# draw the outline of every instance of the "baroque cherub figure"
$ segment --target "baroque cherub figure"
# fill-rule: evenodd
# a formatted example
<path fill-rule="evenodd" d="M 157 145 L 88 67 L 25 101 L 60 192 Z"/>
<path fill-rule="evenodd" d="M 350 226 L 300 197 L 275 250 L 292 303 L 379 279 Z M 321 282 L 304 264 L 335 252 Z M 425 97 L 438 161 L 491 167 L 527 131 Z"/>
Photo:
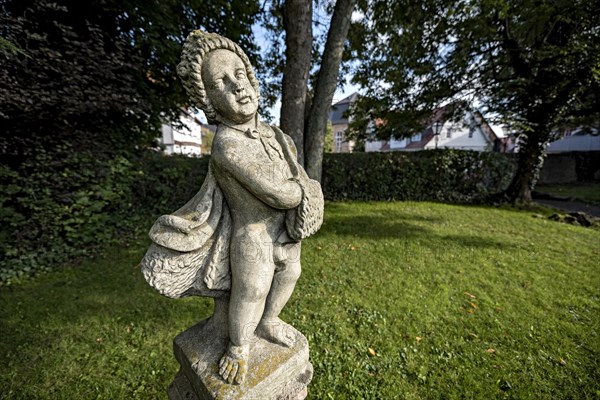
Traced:
<path fill-rule="evenodd" d="M 277 128 L 258 121 L 259 85 L 247 56 L 234 42 L 217 34 L 195 31 L 188 36 L 177 71 L 192 102 L 204 111 L 209 122 L 218 125 L 212 148 L 209 170 L 201 189 L 195 197 L 173 214 L 160 217 L 149 232 L 153 242 L 142 262 L 142 271 L 147 282 L 162 294 L 174 298 L 197 295 L 229 300 L 227 319 L 228 344 L 218 366 L 219 375 L 230 384 L 241 384 L 247 375 L 251 341 L 256 336 L 282 346 L 292 346 L 294 337 L 278 317 L 290 297 L 300 274 L 300 241 L 318 230 L 322 222 L 323 210 L 323 197 L 319 183 L 309 178 L 301 165 L 297 164 L 295 147 L 292 139 Z"/>

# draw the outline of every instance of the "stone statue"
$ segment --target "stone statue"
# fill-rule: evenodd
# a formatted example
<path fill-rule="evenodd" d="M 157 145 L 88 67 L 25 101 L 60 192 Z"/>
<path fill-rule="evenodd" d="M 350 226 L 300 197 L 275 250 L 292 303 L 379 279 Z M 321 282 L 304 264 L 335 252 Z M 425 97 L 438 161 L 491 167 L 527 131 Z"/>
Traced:
<path fill-rule="evenodd" d="M 204 111 L 209 122 L 217 125 L 208 173 L 198 194 L 175 213 L 159 217 L 149 233 L 153 242 L 141 263 L 144 276 L 148 283 L 162 294 L 174 298 L 195 295 L 215 297 L 215 311 L 209 322 L 205 321 L 197 328 L 204 341 L 222 334 L 228 341 L 214 368 L 223 383 L 233 386 L 244 384 L 255 357 L 264 358 L 269 356 L 253 354 L 252 345 L 261 339 L 282 348 L 293 348 L 299 340 L 307 341 L 299 332 L 279 319 L 279 315 L 292 293 L 301 271 L 300 258 L 301 240 L 317 231 L 322 223 L 323 197 L 319 183 L 310 179 L 296 160 L 296 151 L 293 141 L 276 127 L 268 125 L 258 120 L 259 85 L 247 56 L 234 42 L 217 34 L 194 31 L 187 38 L 177 71 L 192 102 Z M 196 339 L 183 340 L 190 349 L 197 361 L 189 360 L 197 374 L 210 366 L 199 367 L 205 350 L 194 348 Z M 196 393 L 208 389 L 199 389 L 191 382 Z"/>

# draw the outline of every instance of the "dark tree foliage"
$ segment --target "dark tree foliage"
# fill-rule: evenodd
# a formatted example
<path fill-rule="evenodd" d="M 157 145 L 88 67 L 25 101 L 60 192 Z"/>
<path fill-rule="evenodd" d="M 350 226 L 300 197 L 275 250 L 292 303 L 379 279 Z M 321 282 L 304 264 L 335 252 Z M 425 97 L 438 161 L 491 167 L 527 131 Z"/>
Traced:
<path fill-rule="evenodd" d="M 520 151 L 517 171 L 506 193 L 514 201 L 529 201 L 547 145 L 555 131 L 565 125 L 598 124 L 600 76 L 600 7 L 598 2 L 563 0 L 436 0 L 414 1 L 360 0 L 359 7 L 364 16 L 351 30 L 350 36 L 354 56 L 360 61 L 355 72 L 355 81 L 368 90 L 356 109 L 355 132 L 366 132 L 369 121 L 379 118 L 387 123 L 378 125 L 376 134 L 381 137 L 406 136 L 421 129 L 434 108 L 443 103 L 453 102 L 460 105 L 472 105 L 476 100 L 487 113 L 507 125 L 519 138 Z"/>
<path fill-rule="evenodd" d="M 183 41 L 191 30 L 200 28 L 221 33 L 239 42 L 255 59 L 257 53 L 251 30 L 252 16 L 258 12 L 257 4 L 253 0 L 204 2 L 195 0 L 181 1 L 82 1 L 9 0 L 3 2 L 0 32 L 5 40 L 21 49 L 22 53 L 3 52 L 1 73 L 0 101 L 2 105 L 2 124 L 7 128 L 2 138 L 3 152 L 20 157 L 39 141 L 60 142 L 64 139 L 79 146 L 99 148 L 105 143 L 110 151 L 118 147 L 150 144 L 157 135 L 160 117 L 173 118 L 187 101 L 175 72 Z"/>
<path fill-rule="evenodd" d="M 254 16 L 260 11 L 256 0 L 169 0 L 153 1 L 131 0 L 2 0 L 0 4 L 0 111 L 0 204 L 0 263 L 33 266 L 45 260 L 57 260 L 70 254 L 72 249 L 112 239 L 112 226 L 127 222 L 128 209 L 136 205 L 123 202 L 138 170 L 133 159 L 143 150 L 156 145 L 161 120 L 175 118 L 188 101 L 175 73 L 183 42 L 190 31 L 200 29 L 217 32 L 241 43 L 255 63 L 258 57 L 252 31 Z"/>
<path fill-rule="evenodd" d="M 9 157 L 10 165 L 17 166 L 28 157 L 33 156 L 39 147 L 46 148 L 71 140 L 76 148 L 94 146 L 106 148 L 95 140 L 109 141 L 114 132 L 107 132 L 107 128 L 124 124 L 124 130 L 140 124 L 139 132 L 147 131 L 154 118 L 151 105 L 136 86 L 143 60 L 136 54 L 127 54 L 127 42 L 122 38 L 106 42 L 102 29 L 98 26 L 73 17 L 66 7 L 51 3 L 36 3 L 26 7 L 24 2 L 4 4 L 2 34 L 22 50 L 23 54 L 3 54 L 0 78 L 5 84 L 0 87 L 0 98 L 2 102 L 2 154 Z"/>

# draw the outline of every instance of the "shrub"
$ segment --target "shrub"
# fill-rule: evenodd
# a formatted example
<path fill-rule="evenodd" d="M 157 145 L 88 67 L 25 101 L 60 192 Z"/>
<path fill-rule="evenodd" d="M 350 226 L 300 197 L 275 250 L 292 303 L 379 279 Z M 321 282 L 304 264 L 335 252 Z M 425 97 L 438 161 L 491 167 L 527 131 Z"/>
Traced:
<path fill-rule="evenodd" d="M 166 156 L 160 153 L 152 152 L 147 152 L 136 158 L 136 162 L 138 169 L 138 176 L 133 183 L 131 201 L 136 204 L 138 214 L 149 216 L 156 216 L 174 211 L 182 206 L 194 196 L 200 188 L 208 171 L 209 157 L 199 159 L 176 155 Z"/>
<path fill-rule="evenodd" d="M 172 212 L 186 203 L 200 188 L 208 170 L 208 158 L 196 159 L 179 156 L 167 156 L 147 150 L 138 154 L 98 154 L 91 151 L 75 151 L 67 145 L 50 151 L 41 150 L 17 168 L 0 165 L 0 263 L 0 284 L 6 284 L 78 256 L 91 254 L 102 245 L 126 241 L 145 232 L 159 215 Z M 324 161 L 323 190 L 327 200 L 425 200 L 463 203 L 484 201 L 489 195 L 502 191 L 509 183 L 513 169 L 512 161 L 500 154 L 450 150 L 438 150 L 415 153 L 376 153 L 326 154 Z"/>
<path fill-rule="evenodd" d="M 121 200 L 128 195 L 134 176 L 131 172 L 132 162 L 122 155 L 110 155 L 79 149 L 75 151 L 70 145 L 59 145 L 48 151 L 40 147 L 35 149 L 31 156 L 15 166 L 3 165 L 0 169 L 0 202 L 2 206 L 0 219 L 0 282 L 8 282 L 24 275 L 28 275 L 70 258 L 90 252 L 96 245 L 112 240 L 122 206 Z"/>
<path fill-rule="evenodd" d="M 323 176 L 323 188 L 325 196 L 328 200 L 424 200 L 446 202 L 468 203 L 484 201 L 494 194 L 501 192 L 509 185 L 514 169 L 514 164 L 505 154 L 447 149 L 440 149 L 431 151 L 413 152 L 332 154 L 327 154 L 324 159 Z"/>

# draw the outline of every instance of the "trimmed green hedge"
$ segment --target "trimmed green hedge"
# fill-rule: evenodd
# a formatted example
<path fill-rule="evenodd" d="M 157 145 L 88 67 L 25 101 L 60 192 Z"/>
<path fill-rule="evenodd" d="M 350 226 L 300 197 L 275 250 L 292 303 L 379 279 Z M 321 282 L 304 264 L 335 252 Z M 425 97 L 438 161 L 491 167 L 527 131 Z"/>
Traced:
<path fill-rule="evenodd" d="M 137 208 L 136 213 L 140 215 L 153 215 L 157 216 L 174 211 L 182 206 L 194 196 L 200 188 L 208 171 L 209 157 L 197 158 L 191 158 L 179 155 L 166 156 L 160 153 L 148 152 L 135 160 L 138 171 L 138 178 L 133 182 L 131 193 L 131 202 L 135 203 Z"/>
<path fill-rule="evenodd" d="M 504 154 L 446 149 L 414 152 L 331 154 L 325 156 L 323 170 L 323 189 L 327 200 L 422 200 L 446 202 L 469 203 L 485 201 L 491 195 L 501 192 L 508 186 L 515 169 L 515 163 Z"/>
<path fill-rule="evenodd" d="M 64 148 L 64 152 L 41 153 L 14 170 L 6 166 L 0 167 L 0 203 L 0 285 L 10 283 L 79 256 L 89 255 L 101 246 L 112 243 L 121 243 L 146 231 L 158 216 L 176 210 L 188 201 L 200 188 L 208 169 L 208 158 L 197 159 L 180 156 L 167 156 L 154 152 L 143 152 L 137 155 L 104 155 L 76 152 Z M 490 195 L 501 191 L 508 185 L 514 169 L 513 163 L 502 154 L 449 150 L 436 150 L 416 153 L 374 153 L 326 154 L 324 160 L 323 190 L 327 200 L 424 200 L 467 203 L 484 201 Z"/>
<path fill-rule="evenodd" d="M 501 192 L 508 186 L 516 166 L 511 158 L 505 154 L 446 149 L 418 152 L 325 154 L 323 166 L 323 189 L 326 200 L 353 200 L 382 201 L 389 200 L 422 200 L 446 202 L 471 203 L 484 201 L 491 195 Z M 158 154 L 150 154 L 141 159 L 141 175 L 133 184 L 134 201 L 146 212 L 160 214 L 175 210 L 188 201 L 199 189 L 207 172 L 209 158 L 196 159 L 177 156 L 165 157 Z"/>
<path fill-rule="evenodd" d="M 199 190 L 207 171 L 208 159 L 192 159 L 181 156 L 165 156 L 159 153 L 147 151 L 137 155 L 129 154 L 115 155 L 97 154 L 58 149 L 40 152 L 17 167 L 0 166 L 0 286 L 51 268 L 63 262 L 82 256 L 89 256 L 103 246 L 113 243 L 122 243 L 140 236 L 141 231 L 147 231 L 157 216 L 179 208 Z"/>

